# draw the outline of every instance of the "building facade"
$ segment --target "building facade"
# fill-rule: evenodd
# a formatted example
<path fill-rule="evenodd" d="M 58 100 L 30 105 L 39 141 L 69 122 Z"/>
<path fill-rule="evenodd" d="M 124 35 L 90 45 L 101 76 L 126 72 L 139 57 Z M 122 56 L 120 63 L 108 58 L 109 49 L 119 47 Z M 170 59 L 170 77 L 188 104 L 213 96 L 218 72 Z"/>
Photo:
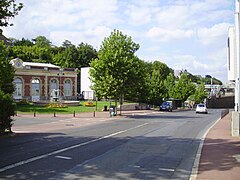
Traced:
<path fill-rule="evenodd" d="M 77 69 L 71 68 L 61 68 L 53 64 L 45 63 L 23 62 L 21 59 L 17 58 L 10 61 L 15 69 L 15 73 L 14 82 L 16 87 L 13 96 L 15 100 L 20 100 L 24 99 L 35 102 L 36 101 L 57 99 L 68 100 L 76 100 L 77 96 Z"/>
<path fill-rule="evenodd" d="M 83 97 L 83 99 L 87 100 L 91 100 L 95 99 L 95 94 L 93 90 L 91 88 L 92 83 L 91 83 L 90 79 L 90 75 L 89 73 L 90 67 L 83 67 L 85 68 L 81 68 L 81 93 Z"/>
<path fill-rule="evenodd" d="M 227 55 L 228 59 L 228 80 L 231 82 L 235 82 L 235 81 L 237 77 L 237 65 L 236 48 L 236 36 L 235 27 L 231 27 L 229 28 L 228 37 L 228 51 Z"/>

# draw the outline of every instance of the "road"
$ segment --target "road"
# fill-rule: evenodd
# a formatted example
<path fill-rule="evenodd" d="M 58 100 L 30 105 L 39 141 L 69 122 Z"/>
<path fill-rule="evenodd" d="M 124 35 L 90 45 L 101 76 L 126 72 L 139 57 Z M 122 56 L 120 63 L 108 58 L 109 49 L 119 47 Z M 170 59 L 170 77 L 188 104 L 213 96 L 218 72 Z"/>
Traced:
<path fill-rule="evenodd" d="M 209 110 L 209 114 L 197 114 L 193 111 L 167 112 L 152 112 L 144 114 L 132 116 L 128 118 L 119 118 L 111 120 L 97 119 L 84 121 L 74 118 L 47 118 L 43 119 L 31 118 L 18 119 L 15 123 L 15 129 L 24 129 L 24 127 L 35 127 L 34 132 L 28 131 L 20 131 L 13 137 L 0 137 L 0 179 L 50 179 L 54 180 L 61 179 L 189 179 L 199 145 L 204 135 L 211 125 L 219 119 L 220 115 L 220 110 Z M 64 124 L 66 128 L 62 128 L 60 124 Z"/>

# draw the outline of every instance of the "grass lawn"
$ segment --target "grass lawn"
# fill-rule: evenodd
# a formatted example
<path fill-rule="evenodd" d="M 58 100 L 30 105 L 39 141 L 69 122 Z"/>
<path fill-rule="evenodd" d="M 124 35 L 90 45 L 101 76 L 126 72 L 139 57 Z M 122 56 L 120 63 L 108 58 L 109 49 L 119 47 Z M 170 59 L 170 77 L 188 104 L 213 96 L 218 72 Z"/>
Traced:
<path fill-rule="evenodd" d="M 17 113 L 26 114 L 33 113 L 33 112 L 45 114 L 50 114 L 55 112 L 58 113 L 69 114 L 73 114 L 75 110 L 75 113 L 86 112 L 92 112 L 96 111 L 99 112 L 103 110 L 105 105 L 106 107 L 107 105 L 108 109 L 110 104 L 109 101 L 99 101 L 97 102 L 97 106 L 91 107 L 87 107 L 84 105 L 84 101 L 82 101 L 79 106 L 72 106 L 53 108 L 55 107 L 38 106 L 31 104 L 18 104 L 16 109 L 17 111 Z M 115 105 L 115 102 L 111 102 L 112 105 Z M 96 101 L 92 101 L 94 102 L 92 103 L 96 105 Z"/>

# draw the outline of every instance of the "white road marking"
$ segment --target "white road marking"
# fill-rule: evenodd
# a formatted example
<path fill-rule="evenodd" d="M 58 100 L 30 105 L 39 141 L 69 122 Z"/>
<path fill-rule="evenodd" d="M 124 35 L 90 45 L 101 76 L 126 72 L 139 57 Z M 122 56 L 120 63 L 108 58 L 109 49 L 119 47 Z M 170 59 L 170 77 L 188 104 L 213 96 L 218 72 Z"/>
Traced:
<path fill-rule="evenodd" d="M 54 156 L 57 158 L 62 159 L 71 160 L 72 158 L 71 157 L 63 156 Z"/>
<path fill-rule="evenodd" d="M 69 150 L 73 149 L 90 144 L 104 139 L 118 135 L 134 129 L 140 128 L 140 127 L 148 125 L 150 123 L 145 123 L 140 125 L 139 125 L 128 129 L 116 132 L 99 138 L 95 139 L 82 143 L 76 145 L 70 146 L 66 148 L 61 149 L 45 154 L 38 156 L 25 160 L 9 165 L 4 167 L 0 169 L 0 172 L 3 172 L 7 170 L 12 169 L 19 166 L 33 162 L 47 157 L 61 153 Z"/>
<path fill-rule="evenodd" d="M 165 171 L 174 172 L 175 170 L 176 169 L 164 168 L 157 168 L 161 171 Z"/>

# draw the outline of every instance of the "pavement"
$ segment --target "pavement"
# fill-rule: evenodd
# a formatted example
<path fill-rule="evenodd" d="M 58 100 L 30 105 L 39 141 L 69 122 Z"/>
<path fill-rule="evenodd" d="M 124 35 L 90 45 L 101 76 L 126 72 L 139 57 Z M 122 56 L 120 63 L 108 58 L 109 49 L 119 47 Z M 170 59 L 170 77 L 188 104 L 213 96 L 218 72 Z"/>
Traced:
<path fill-rule="evenodd" d="M 199 180 L 240 180 L 240 137 L 231 137 L 231 112 L 221 119 L 210 129 L 205 138 L 203 145 L 199 162 L 197 175 L 196 179 Z"/>
<path fill-rule="evenodd" d="M 225 116 L 217 121 L 208 132 L 203 140 L 202 144 L 200 146 L 199 151 L 196 158 L 194 166 L 194 170 L 190 179 L 201 180 L 240 180 L 240 137 L 231 137 L 231 112 Z M 94 113 L 84 113 L 72 115 L 57 115 L 41 115 L 42 118 L 43 116 L 50 117 L 67 117 L 71 117 L 75 116 L 78 120 L 80 117 L 81 123 L 78 124 L 85 125 L 85 123 L 81 120 L 86 119 L 86 125 L 90 119 L 91 120 L 96 122 L 103 121 L 112 120 L 120 116 L 114 116 L 110 118 L 109 112 L 96 112 Z M 149 113 L 149 111 L 129 111 L 127 112 L 123 112 L 121 118 L 129 115 L 138 114 Z M 22 114 L 18 117 L 30 116 L 34 117 L 34 115 L 22 115 Z M 78 123 L 76 120 L 76 126 Z M 66 122 L 63 122 L 64 126 Z M 61 124 L 58 125 L 61 126 Z M 61 127 L 58 128 L 61 129 Z"/>

